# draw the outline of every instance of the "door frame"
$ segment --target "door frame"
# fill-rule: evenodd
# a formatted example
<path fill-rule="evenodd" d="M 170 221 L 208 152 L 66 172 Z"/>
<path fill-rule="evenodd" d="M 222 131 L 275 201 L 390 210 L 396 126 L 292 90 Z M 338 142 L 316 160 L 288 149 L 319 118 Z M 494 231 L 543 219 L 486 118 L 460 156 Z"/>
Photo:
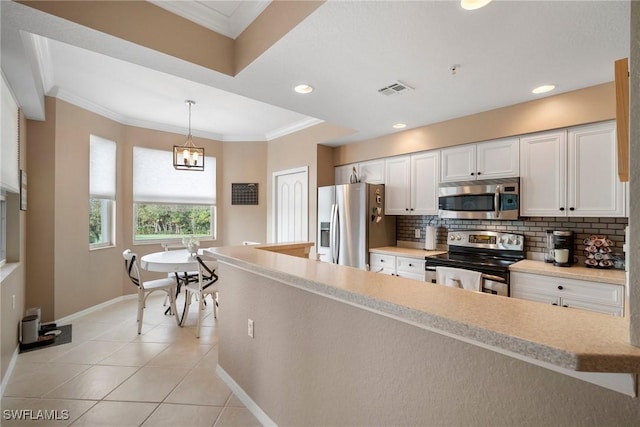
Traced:
<path fill-rule="evenodd" d="M 277 215 L 276 217 L 278 191 L 277 184 L 277 179 L 279 176 L 304 172 L 305 176 L 305 187 L 307 204 L 306 208 L 307 218 L 307 223 L 304 232 L 303 240 L 308 241 L 309 237 L 309 166 L 304 166 L 300 167 L 277 171 L 272 173 L 272 188 L 271 207 L 270 211 L 271 217 L 271 227 L 272 241 L 275 243 L 277 239 Z"/>

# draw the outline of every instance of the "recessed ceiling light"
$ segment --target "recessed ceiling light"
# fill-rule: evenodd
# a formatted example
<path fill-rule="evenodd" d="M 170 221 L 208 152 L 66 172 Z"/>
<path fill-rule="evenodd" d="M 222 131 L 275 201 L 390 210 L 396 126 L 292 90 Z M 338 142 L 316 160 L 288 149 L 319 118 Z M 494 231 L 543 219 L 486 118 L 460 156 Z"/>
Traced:
<path fill-rule="evenodd" d="M 295 86 L 294 90 L 298 93 L 305 94 L 311 93 L 314 90 L 313 87 L 307 84 L 300 84 L 296 86 Z"/>
<path fill-rule="evenodd" d="M 402 129 L 407 127 L 407 124 L 405 123 L 397 123 L 393 125 L 394 130 L 395 129 Z"/>
<path fill-rule="evenodd" d="M 545 93 L 551 91 L 555 89 L 555 85 L 544 85 L 537 87 L 532 90 L 532 93 L 536 94 L 540 94 Z"/>
<path fill-rule="evenodd" d="M 468 10 L 475 10 L 481 8 L 485 6 L 493 0 L 461 0 L 460 4 L 463 9 Z"/>

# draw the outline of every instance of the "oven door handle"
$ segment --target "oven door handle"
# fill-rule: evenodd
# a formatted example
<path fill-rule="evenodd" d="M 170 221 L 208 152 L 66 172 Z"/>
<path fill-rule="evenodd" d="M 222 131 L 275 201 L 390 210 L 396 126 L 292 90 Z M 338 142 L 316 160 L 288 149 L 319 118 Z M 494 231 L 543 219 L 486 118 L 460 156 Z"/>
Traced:
<path fill-rule="evenodd" d="M 496 188 L 494 196 L 495 215 L 495 219 L 500 217 L 500 185 L 496 185 Z"/>
<path fill-rule="evenodd" d="M 504 278 L 499 276 L 484 274 L 482 274 L 482 279 L 485 280 L 489 280 L 497 282 L 505 283 L 508 281 Z"/>

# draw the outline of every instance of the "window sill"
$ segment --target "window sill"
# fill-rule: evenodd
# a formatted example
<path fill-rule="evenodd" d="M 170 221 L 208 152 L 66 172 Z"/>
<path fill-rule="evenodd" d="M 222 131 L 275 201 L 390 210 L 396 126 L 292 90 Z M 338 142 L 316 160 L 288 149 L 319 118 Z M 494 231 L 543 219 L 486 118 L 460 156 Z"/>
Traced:
<path fill-rule="evenodd" d="M 113 245 L 104 245 L 106 246 L 101 246 L 89 247 L 89 251 L 95 251 L 105 249 L 115 248 L 117 246 Z"/>
<path fill-rule="evenodd" d="M 12 263 L 7 263 L 1 266 L 0 269 L 0 283 L 4 283 L 5 279 L 11 275 L 18 267 L 21 264 L 18 262 L 14 262 Z"/>

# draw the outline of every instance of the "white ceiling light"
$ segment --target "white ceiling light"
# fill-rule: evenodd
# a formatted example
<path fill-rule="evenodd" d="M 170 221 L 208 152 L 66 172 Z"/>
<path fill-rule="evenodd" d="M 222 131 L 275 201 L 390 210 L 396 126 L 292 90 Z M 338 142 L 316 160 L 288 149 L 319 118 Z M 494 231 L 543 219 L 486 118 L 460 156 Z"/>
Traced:
<path fill-rule="evenodd" d="M 532 93 L 536 94 L 540 94 L 545 93 L 551 91 L 555 89 L 555 85 L 554 85 L 548 84 L 550 85 L 544 85 L 537 87 L 532 90 Z"/>
<path fill-rule="evenodd" d="M 460 4 L 463 9 L 468 10 L 475 10 L 481 8 L 485 6 L 493 0 L 461 0 Z"/>
<path fill-rule="evenodd" d="M 311 93 L 314 90 L 313 87 L 307 84 L 300 84 L 296 86 L 295 86 L 294 90 L 298 93 L 305 94 Z"/>
<path fill-rule="evenodd" d="M 393 125 L 394 130 L 395 129 L 402 129 L 407 127 L 407 124 L 405 123 L 397 123 Z"/>

